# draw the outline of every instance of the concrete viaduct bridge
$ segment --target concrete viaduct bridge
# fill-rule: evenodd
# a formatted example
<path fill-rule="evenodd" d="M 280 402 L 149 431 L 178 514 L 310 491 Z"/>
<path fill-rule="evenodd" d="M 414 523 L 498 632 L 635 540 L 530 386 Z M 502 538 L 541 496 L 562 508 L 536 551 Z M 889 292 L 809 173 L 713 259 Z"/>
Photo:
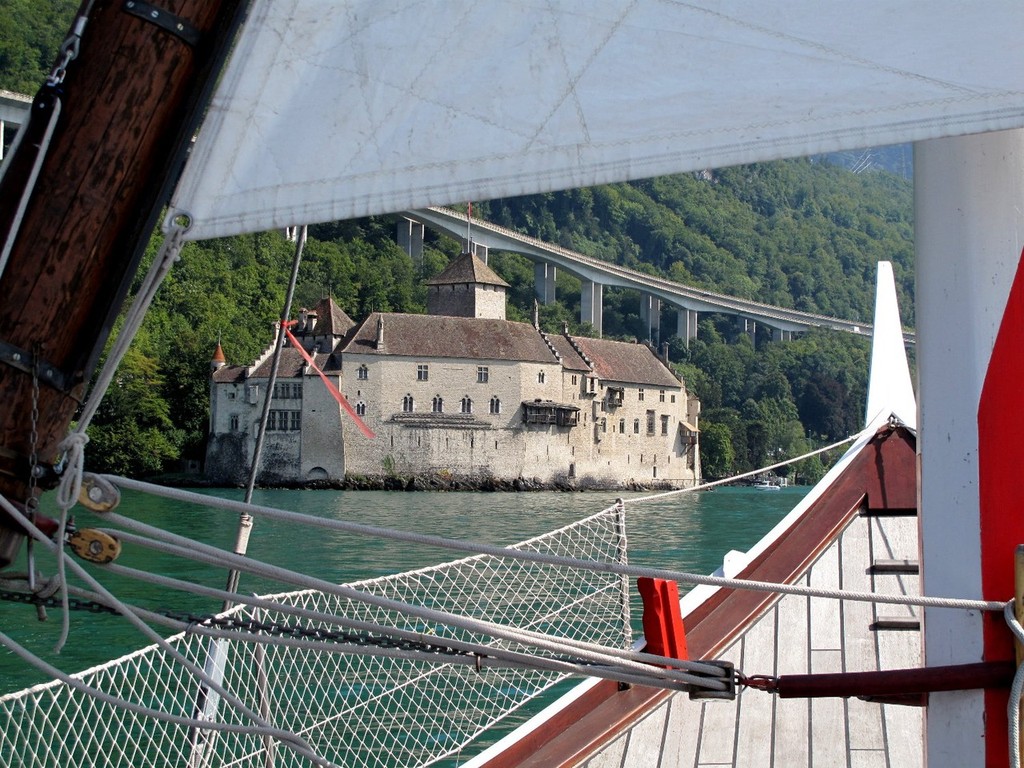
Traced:
<path fill-rule="evenodd" d="M 478 219 L 472 219 L 470 234 L 475 252 L 486 260 L 486 252 L 492 249 L 518 253 L 535 262 L 536 299 L 545 304 L 554 301 L 556 270 L 562 269 L 582 281 L 581 322 L 590 323 L 600 335 L 602 331 L 602 299 L 604 286 L 628 288 L 640 291 L 640 314 L 647 327 L 649 339 L 657 344 L 661 335 L 661 306 L 665 304 L 677 311 L 677 326 L 673 332 L 687 343 L 696 336 L 698 313 L 722 313 L 736 315 L 742 329 L 753 336 L 758 323 L 770 329 L 772 340 L 789 340 L 793 333 L 815 328 L 826 328 L 864 336 L 871 336 L 872 325 L 773 306 L 687 286 L 580 254 Z M 424 227 L 467 241 L 467 215 L 444 207 L 404 212 L 398 224 L 398 243 L 414 258 L 422 253 Z M 905 341 L 913 343 L 913 334 L 905 332 Z"/>

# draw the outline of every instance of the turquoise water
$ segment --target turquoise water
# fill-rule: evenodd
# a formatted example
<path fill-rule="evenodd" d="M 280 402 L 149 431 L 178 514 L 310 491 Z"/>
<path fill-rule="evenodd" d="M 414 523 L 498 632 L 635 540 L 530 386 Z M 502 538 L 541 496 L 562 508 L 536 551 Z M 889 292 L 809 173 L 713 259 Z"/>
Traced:
<path fill-rule="evenodd" d="M 253 502 L 318 516 L 503 545 L 537 535 L 603 509 L 615 501 L 614 493 L 428 493 L 333 491 L 257 491 Z M 769 493 L 748 488 L 721 488 L 710 491 L 677 495 L 658 501 L 626 506 L 630 563 L 703 573 L 714 570 L 729 549 L 748 549 L 803 497 L 807 489 L 795 488 Z M 461 557 L 458 553 L 399 542 L 303 528 L 297 525 L 256 519 L 248 549 L 253 557 L 339 583 L 394 573 Z M 51 650 L 60 633 L 61 615 L 52 609 L 46 622 L 39 622 L 33 607 L 0 600 L 0 629 L 64 672 L 77 672 L 148 644 L 143 636 L 120 617 L 72 611 L 70 640 L 59 656 Z M 237 523 L 236 514 L 125 492 L 118 512 L 225 549 L 233 548 Z M 213 612 L 220 607 L 216 601 L 169 591 L 93 569 L 93 573 L 121 599 L 150 608 Z M 219 587 L 225 584 L 225 571 L 126 545 L 118 563 Z M 0 695 L 48 679 L 5 649 L 0 650 Z M 248 592 L 284 591 L 290 587 L 242 576 L 241 589 Z M 51 562 L 40 556 L 38 561 L 45 573 L 53 573 Z M 79 526 L 99 524 L 79 511 Z M 241 491 L 217 491 L 240 499 Z"/>

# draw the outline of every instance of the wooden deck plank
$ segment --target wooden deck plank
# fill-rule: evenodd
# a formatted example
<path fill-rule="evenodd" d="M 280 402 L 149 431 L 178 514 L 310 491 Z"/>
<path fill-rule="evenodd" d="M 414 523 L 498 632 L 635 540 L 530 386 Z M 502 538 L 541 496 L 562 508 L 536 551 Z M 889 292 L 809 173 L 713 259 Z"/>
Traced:
<path fill-rule="evenodd" d="M 717 765 L 734 765 L 736 731 L 738 712 L 742 705 L 739 699 L 732 702 L 709 701 L 704 708 L 702 731 L 697 766 Z"/>
<path fill-rule="evenodd" d="M 774 697 L 755 690 L 743 692 L 739 701 L 735 765 L 771 766 L 773 743 L 771 736 L 776 728 Z M 742 640 L 742 662 L 740 669 L 763 674 L 774 674 L 778 636 L 777 610 L 773 608 L 754 625 Z"/>
<path fill-rule="evenodd" d="M 668 714 L 668 703 L 666 702 L 651 712 L 617 740 L 625 743 L 624 757 L 622 765 L 627 767 L 648 765 L 657 766 L 658 762 L 652 762 L 653 756 L 659 756 L 662 751 Z M 593 768 L 603 768 L 603 764 L 599 762 L 588 762 L 587 765 Z"/>
<path fill-rule="evenodd" d="M 842 644 L 840 606 L 839 602 L 830 598 L 819 598 L 815 597 L 810 599 L 810 647 L 812 651 L 821 650 L 829 650 L 840 651 Z M 808 583 L 811 587 L 821 589 L 838 589 L 840 585 L 839 566 L 839 551 L 837 547 L 829 547 L 810 570 Z M 831 671 L 842 671 L 838 669 Z"/>
<path fill-rule="evenodd" d="M 849 755 L 849 768 L 889 768 L 885 751 L 880 749 L 870 749 L 864 750 L 852 749 Z"/>
<path fill-rule="evenodd" d="M 924 764 L 924 717 L 925 711 L 923 707 L 883 705 L 883 717 L 887 738 L 887 745 L 891 766 L 901 768 L 921 768 Z"/>
<path fill-rule="evenodd" d="M 641 762 L 631 762 L 625 759 L 628 736 L 628 733 L 622 735 L 606 746 L 598 753 L 586 761 L 585 765 L 589 768 L 630 768 L 643 766 Z"/>
<path fill-rule="evenodd" d="M 808 765 L 819 766 L 845 766 L 847 754 L 846 721 L 844 700 L 829 698 L 810 699 L 811 743 L 811 759 Z"/>
<path fill-rule="evenodd" d="M 692 768 L 696 764 L 698 744 L 700 737 L 699 725 L 704 705 L 700 702 L 691 701 L 686 694 L 674 694 L 667 703 L 668 709 L 667 725 L 660 768 Z"/>
<path fill-rule="evenodd" d="M 772 735 L 775 766 L 780 767 L 809 765 L 809 701 L 800 699 L 782 699 L 774 696 L 775 712 L 775 731 Z M 777 648 L 775 675 L 808 674 L 810 667 L 808 630 L 787 634 L 784 648 Z M 778 603 L 778 627 L 809 627 L 808 619 L 810 608 L 809 598 L 789 594 Z M 808 580 L 806 576 L 797 582 L 806 586 Z"/>

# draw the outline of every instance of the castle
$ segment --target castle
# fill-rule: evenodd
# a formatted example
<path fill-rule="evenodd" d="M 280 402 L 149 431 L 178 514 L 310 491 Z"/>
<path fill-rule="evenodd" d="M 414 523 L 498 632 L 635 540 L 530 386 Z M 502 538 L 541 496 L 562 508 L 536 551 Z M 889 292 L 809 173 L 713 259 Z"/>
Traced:
<path fill-rule="evenodd" d="M 228 366 L 219 345 L 212 364 L 210 434 L 205 472 L 210 481 L 229 485 L 245 481 L 266 397 L 272 395 L 259 478 L 261 485 L 339 483 L 346 477 L 442 476 L 468 478 L 474 482 L 527 480 L 547 486 L 616 487 L 631 484 L 681 487 L 695 484 L 701 478 L 697 426 L 700 403 L 648 345 L 541 332 L 535 325 L 505 320 L 506 283 L 475 255 L 464 254 L 428 283 L 428 315 L 374 312 L 357 325 L 330 298 L 301 313 L 292 334 L 374 434 L 373 440 L 363 435 L 298 349 L 290 344 L 283 348 L 273 392 L 268 392 L 274 345 L 249 366 Z"/>

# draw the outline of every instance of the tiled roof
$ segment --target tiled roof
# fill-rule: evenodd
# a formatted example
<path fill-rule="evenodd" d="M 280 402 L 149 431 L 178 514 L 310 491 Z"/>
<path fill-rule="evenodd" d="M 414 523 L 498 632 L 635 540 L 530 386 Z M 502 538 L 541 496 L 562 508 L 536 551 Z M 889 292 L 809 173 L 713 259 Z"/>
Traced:
<path fill-rule="evenodd" d="M 571 337 L 573 342 L 588 360 L 593 363 L 594 370 L 600 379 L 607 381 L 642 384 L 663 387 L 680 387 L 679 381 L 647 345 L 643 344 L 582 337 Z"/>
<path fill-rule="evenodd" d="M 220 368 L 213 372 L 213 381 L 216 383 L 238 383 L 245 380 L 246 366 L 232 366 L 228 365 Z"/>
<path fill-rule="evenodd" d="M 306 363 L 299 351 L 290 346 L 282 349 L 280 363 L 277 375 L 278 379 L 291 378 L 298 378 L 302 376 Z M 250 378 L 269 378 L 273 362 L 273 355 L 271 355 L 251 374 Z"/>
<path fill-rule="evenodd" d="M 565 336 L 558 334 L 545 334 L 546 338 L 562 358 L 562 364 L 564 369 L 572 371 L 589 372 L 590 368 Z"/>
<path fill-rule="evenodd" d="M 552 363 L 558 362 L 540 333 L 529 324 L 495 319 L 385 313 L 371 313 L 351 336 L 342 353 L 375 354 L 416 357 L 465 358 L 470 359 Z M 379 318 L 383 320 L 384 349 L 376 350 L 377 327 Z"/>
<path fill-rule="evenodd" d="M 469 284 L 473 283 L 495 285 L 507 288 L 511 287 L 491 269 L 473 254 L 464 253 L 449 264 L 447 268 L 435 277 L 425 282 L 426 285 Z"/>
<path fill-rule="evenodd" d="M 328 297 L 320 300 L 310 311 L 317 315 L 317 322 L 311 335 L 320 336 L 332 336 L 339 337 L 343 336 L 357 324 L 336 304 L 332 298 Z M 307 335 L 301 328 L 293 331 L 299 337 Z"/>

